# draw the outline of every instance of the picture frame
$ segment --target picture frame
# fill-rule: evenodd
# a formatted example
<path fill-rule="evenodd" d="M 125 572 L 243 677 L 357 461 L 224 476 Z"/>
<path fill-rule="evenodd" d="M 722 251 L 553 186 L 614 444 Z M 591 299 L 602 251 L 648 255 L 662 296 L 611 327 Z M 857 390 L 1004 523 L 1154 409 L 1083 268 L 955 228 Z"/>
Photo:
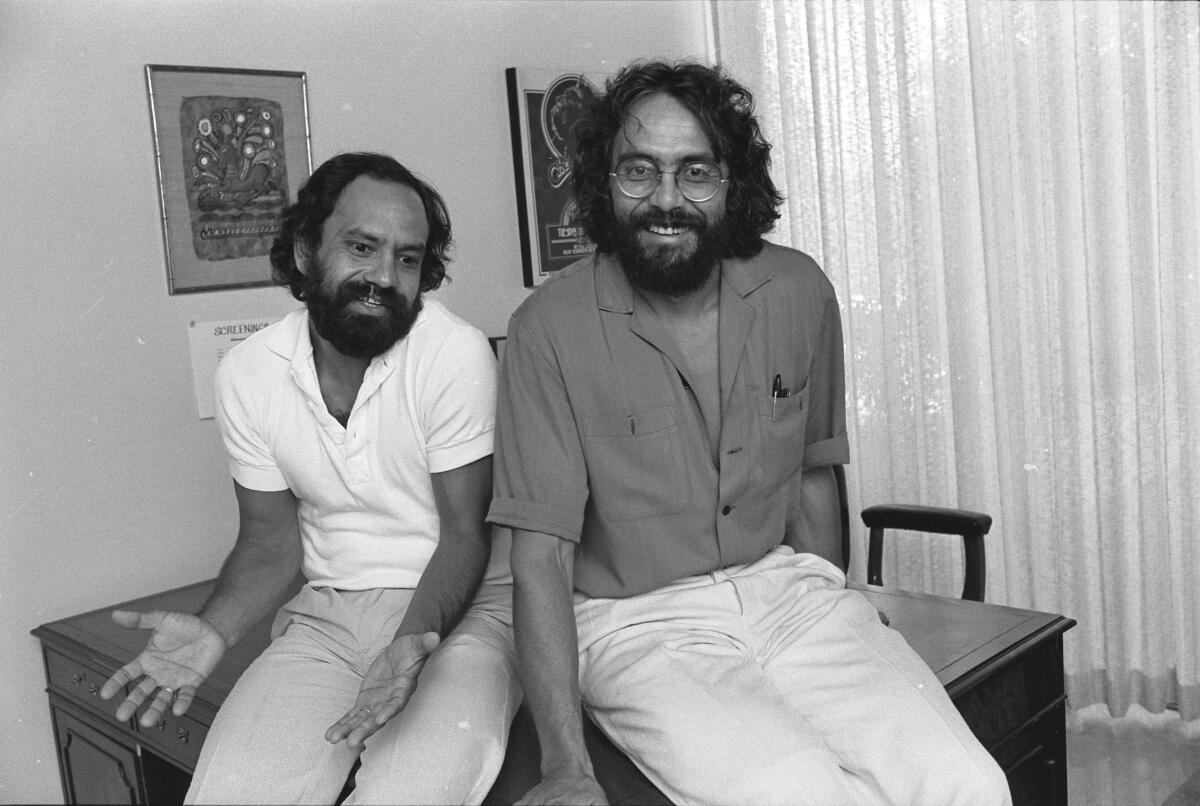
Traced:
<path fill-rule="evenodd" d="M 306 78 L 303 72 L 150 64 L 145 67 L 158 185 L 169 294 L 270 285 L 269 249 L 280 228 L 283 211 L 312 170 Z"/>
<path fill-rule="evenodd" d="M 576 222 L 576 207 L 573 196 L 569 155 L 573 142 L 571 129 L 587 96 L 594 94 L 603 82 L 579 72 L 527 69 L 512 67 L 505 70 L 513 153 L 524 286 L 535 287 L 558 271 L 594 251 L 594 246 Z"/>

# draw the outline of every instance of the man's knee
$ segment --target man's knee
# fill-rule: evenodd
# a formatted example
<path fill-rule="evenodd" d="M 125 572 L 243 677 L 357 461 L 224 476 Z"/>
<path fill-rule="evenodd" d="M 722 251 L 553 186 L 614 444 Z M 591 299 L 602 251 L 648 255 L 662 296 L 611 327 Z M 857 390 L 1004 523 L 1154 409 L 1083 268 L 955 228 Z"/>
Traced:
<path fill-rule="evenodd" d="M 810 747 L 770 759 L 764 758 L 757 764 L 740 764 L 735 767 L 712 765 L 704 769 L 698 769 L 686 764 L 658 771 L 650 776 L 673 801 L 719 803 L 738 805 L 822 806 L 865 802 L 857 795 L 850 775 L 840 766 L 836 757 L 826 748 Z"/>
<path fill-rule="evenodd" d="M 424 751 L 374 757 L 364 754 L 363 765 L 357 773 L 353 794 L 346 800 L 346 804 L 476 804 L 481 802 L 499 773 L 504 757 L 504 737 L 475 732 L 452 743 L 437 742 L 431 736 Z"/>
<path fill-rule="evenodd" d="M 1007 778 L 997 763 L 989 756 L 985 763 L 981 763 L 969 782 L 965 782 L 964 798 L 959 802 L 967 804 L 979 804 L 983 806 L 1011 806 L 1012 800 Z"/>
<path fill-rule="evenodd" d="M 1007 780 L 1002 770 L 989 755 L 983 754 L 972 763 L 958 764 L 946 764 L 943 759 L 932 753 L 927 764 L 919 773 L 920 777 L 919 785 L 911 799 L 919 803 L 943 803 L 952 806 L 1011 806 L 1012 802 Z"/>

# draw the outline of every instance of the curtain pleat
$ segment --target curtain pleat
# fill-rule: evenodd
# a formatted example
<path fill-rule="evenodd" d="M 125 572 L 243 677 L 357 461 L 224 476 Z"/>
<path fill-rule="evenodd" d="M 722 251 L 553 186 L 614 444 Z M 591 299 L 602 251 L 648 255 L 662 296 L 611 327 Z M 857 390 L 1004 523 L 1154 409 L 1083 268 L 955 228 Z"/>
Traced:
<path fill-rule="evenodd" d="M 997 0 L 891 0 L 887 2 L 714 0 L 719 55 L 732 74 L 754 89 L 786 204 L 774 238 L 813 254 L 831 277 L 841 300 L 846 335 L 851 507 L 890 501 L 956 506 L 990 512 L 995 522 L 987 544 L 990 601 L 1063 613 L 1079 621 L 1064 641 L 1068 689 L 1074 708 L 1102 701 L 1118 716 L 1135 702 L 1154 712 L 1174 704 L 1186 719 L 1200 718 L 1200 216 L 1200 3 Z M 954 596 L 961 588 L 961 549 L 946 538 L 889 541 L 884 576 L 889 585 Z M 852 572 L 863 577 L 866 535 L 858 533 Z"/>

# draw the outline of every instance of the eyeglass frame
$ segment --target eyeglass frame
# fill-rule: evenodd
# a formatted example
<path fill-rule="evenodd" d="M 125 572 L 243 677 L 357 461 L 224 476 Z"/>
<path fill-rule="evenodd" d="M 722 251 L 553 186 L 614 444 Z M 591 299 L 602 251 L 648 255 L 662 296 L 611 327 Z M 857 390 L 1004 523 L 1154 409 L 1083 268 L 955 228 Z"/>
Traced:
<path fill-rule="evenodd" d="M 661 186 L 663 174 L 670 174 L 675 177 L 676 187 L 681 196 L 693 203 L 700 204 L 708 201 L 715 197 L 721 190 L 721 186 L 728 182 L 730 178 L 725 176 L 719 164 L 711 160 L 691 160 L 682 164 L 674 170 L 662 170 L 654 161 L 643 157 L 627 156 L 620 161 L 616 167 L 620 167 L 621 163 L 635 159 L 642 159 L 646 162 L 653 165 L 657 174 L 655 183 L 646 194 L 639 196 L 632 194 L 624 188 L 616 170 L 611 171 L 607 174 L 615 180 L 618 189 L 625 197 L 637 200 L 647 199 Z M 678 173 L 690 166 L 699 164 L 714 166 L 722 176 L 716 185 L 711 194 L 704 198 L 694 199 L 688 196 L 678 182 Z"/>

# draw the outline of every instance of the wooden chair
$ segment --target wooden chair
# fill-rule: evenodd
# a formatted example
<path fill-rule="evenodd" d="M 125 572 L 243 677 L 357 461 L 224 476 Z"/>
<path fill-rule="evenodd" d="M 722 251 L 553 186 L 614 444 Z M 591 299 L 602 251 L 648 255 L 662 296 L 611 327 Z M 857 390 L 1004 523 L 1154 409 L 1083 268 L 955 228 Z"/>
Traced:
<path fill-rule="evenodd" d="M 885 530 L 902 530 L 961 536 L 964 546 L 964 585 L 961 598 L 980 602 L 984 601 L 986 581 L 986 558 L 983 539 L 990 529 L 993 518 L 986 514 L 960 509 L 898 504 L 871 505 L 862 511 L 861 517 L 869 532 L 867 568 L 867 584 L 882 586 L 882 555 Z M 842 567 L 844 571 L 848 569 L 851 555 L 850 520 L 844 467 L 838 464 L 834 469 L 837 483 L 841 515 Z"/>

